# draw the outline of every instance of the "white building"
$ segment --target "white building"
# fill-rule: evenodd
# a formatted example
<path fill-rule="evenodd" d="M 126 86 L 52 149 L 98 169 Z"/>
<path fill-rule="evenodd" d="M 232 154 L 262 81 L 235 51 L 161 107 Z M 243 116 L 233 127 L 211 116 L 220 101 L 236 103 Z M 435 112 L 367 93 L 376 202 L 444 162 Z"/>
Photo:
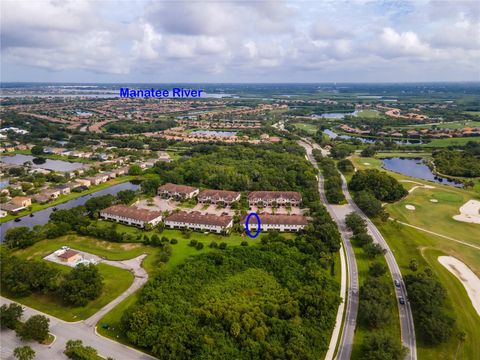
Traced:
<path fill-rule="evenodd" d="M 264 231 L 275 230 L 283 232 L 284 231 L 293 231 L 297 232 L 305 228 L 308 223 L 307 219 L 302 215 L 285 215 L 277 214 L 279 215 L 269 214 L 259 214 L 261 225 L 261 230 Z M 251 233 L 256 231 L 258 228 L 258 224 L 257 220 L 255 216 L 251 216 L 249 220 L 248 228 Z M 246 215 L 242 220 L 244 228 L 246 228 Z"/>
<path fill-rule="evenodd" d="M 202 214 L 198 212 L 189 212 L 180 211 L 172 214 L 165 219 L 165 226 L 171 228 L 188 228 L 194 230 L 209 231 L 219 233 L 226 231 L 233 226 L 233 217 L 224 215 Z"/>
<path fill-rule="evenodd" d="M 199 194 L 199 189 L 194 187 L 183 185 L 179 185 L 170 183 L 166 183 L 168 184 L 163 185 L 158 188 L 158 195 L 167 198 L 176 198 L 187 199 L 195 197 Z"/>
<path fill-rule="evenodd" d="M 147 224 L 154 226 L 161 222 L 162 218 L 162 213 L 159 211 L 152 211 L 135 207 L 131 207 L 126 205 L 115 205 L 100 211 L 100 217 L 107 220 L 111 220 L 128 225 L 138 226 L 142 228 Z"/>
<path fill-rule="evenodd" d="M 285 205 L 297 206 L 300 205 L 302 198 L 300 192 L 286 191 L 253 191 L 248 194 L 248 200 L 250 206 L 256 205 L 267 206 L 271 206 L 277 204 L 278 206 Z"/>

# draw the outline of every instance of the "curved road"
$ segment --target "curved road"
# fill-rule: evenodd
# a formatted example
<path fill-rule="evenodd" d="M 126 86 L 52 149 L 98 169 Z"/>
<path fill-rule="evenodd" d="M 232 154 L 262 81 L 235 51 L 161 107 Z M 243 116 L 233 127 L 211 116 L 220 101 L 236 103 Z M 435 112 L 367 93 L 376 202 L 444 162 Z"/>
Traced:
<path fill-rule="evenodd" d="M 359 300 L 359 292 L 358 271 L 353 248 L 349 239 L 350 234 L 344 222 L 345 215 L 353 211 L 350 207 L 345 205 L 339 206 L 329 204 L 324 194 L 323 185 L 324 180 L 320 171 L 318 172 L 319 182 L 318 187 L 321 199 L 330 214 L 337 224 L 339 229 L 347 258 L 348 280 L 348 286 L 343 328 L 337 353 L 335 358 L 341 360 L 349 360 L 351 355 L 356 324 Z M 313 147 L 319 150 L 322 150 L 316 143 L 311 144 L 301 140 L 300 145 L 304 147 L 306 151 L 308 159 L 318 171 L 318 165 L 312 154 Z"/>
<path fill-rule="evenodd" d="M 367 224 L 368 231 L 373 238 L 375 242 L 379 243 L 386 251 L 385 256 L 392 279 L 398 281 L 400 285 L 399 287 L 394 286 L 399 312 L 402 343 L 408 350 L 406 357 L 407 360 L 417 360 L 415 332 L 411 308 L 407 295 L 407 291 L 398 265 L 387 243 L 380 232 L 369 218 L 357 207 L 349 193 L 345 177 L 341 174 L 342 182 L 342 190 L 348 203 L 347 205 L 329 205 L 323 193 L 323 179 L 320 174 L 319 179 L 319 188 L 322 199 L 331 215 L 337 223 L 341 232 L 347 253 L 347 259 L 349 271 L 349 289 L 347 299 L 347 312 L 345 316 L 344 328 L 338 350 L 336 359 L 349 359 L 350 357 L 354 334 L 358 304 L 358 276 L 354 254 L 349 241 L 346 227 L 344 221 L 344 216 L 351 212 L 355 211 L 364 218 Z M 320 147 L 316 143 L 311 144 L 307 142 L 299 142 L 306 150 L 309 161 L 318 169 L 317 165 L 312 153 L 312 146 L 320 151 L 325 155 Z M 398 297 L 402 297 L 406 300 L 404 306 L 398 302 Z"/>

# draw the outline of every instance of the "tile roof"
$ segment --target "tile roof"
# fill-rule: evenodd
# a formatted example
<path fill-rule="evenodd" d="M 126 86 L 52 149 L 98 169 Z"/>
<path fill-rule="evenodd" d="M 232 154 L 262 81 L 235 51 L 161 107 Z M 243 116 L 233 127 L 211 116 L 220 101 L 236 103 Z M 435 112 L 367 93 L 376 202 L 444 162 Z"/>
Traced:
<path fill-rule="evenodd" d="M 203 214 L 196 212 L 191 212 L 179 211 L 181 212 L 174 213 L 167 217 L 164 221 L 169 221 L 187 223 L 199 224 L 206 225 L 225 226 L 229 225 L 233 218 L 232 216 L 223 215 Z"/>
<path fill-rule="evenodd" d="M 59 258 L 68 259 L 78 254 L 80 254 L 79 253 L 73 250 L 69 249 L 62 253 L 63 254 L 58 255 Z"/>
<path fill-rule="evenodd" d="M 200 192 L 197 198 L 200 200 L 207 198 L 218 201 L 219 200 L 233 201 L 241 194 L 238 192 L 233 191 L 219 190 L 207 189 Z"/>
<path fill-rule="evenodd" d="M 188 194 L 197 190 L 199 189 L 194 187 L 184 185 L 180 185 L 169 183 L 168 183 L 159 187 L 158 191 L 174 192 L 184 194 Z"/>
<path fill-rule="evenodd" d="M 102 210 L 100 214 L 106 214 L 114 216 L 118 216 L 145 222 L 151 221 L 161 216 L 163 212 L 159 211 L 153 211 L 125 205 L 114 205 Z"/>
<path fill-rule="evenodd" d="M 282 198 L 292 200 L 301 201 L 301 195 L 299 192 L 287 191 L 253 191 L 248 194 L 248 199 L 250 200 L 261 199 L 268 200 L 272 200 Z"/>

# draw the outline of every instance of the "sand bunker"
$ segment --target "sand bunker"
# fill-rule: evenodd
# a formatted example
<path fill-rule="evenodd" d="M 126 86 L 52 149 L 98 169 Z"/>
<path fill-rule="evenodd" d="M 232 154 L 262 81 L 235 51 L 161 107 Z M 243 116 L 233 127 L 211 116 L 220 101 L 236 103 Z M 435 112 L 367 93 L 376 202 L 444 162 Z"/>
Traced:
<path fill-rule="evenodd" d="M 466 222 L 471 223 L 480 224 L 480 201 L 476 200 L 470 200 L 464 204 L 459 210 L 460 211 L 460 215 L 454 215 L 453 218 L 454 219 L 458 221 Z"/>
<path fill-rule="evenodd" d="M 430 202 L 434 203 L 438 203 L 438 200 L 436 199 L 430 199 Z"/>
<path fill-rule="evenodd" d="M 441 256 L 437 259 L 442 265 L 459 279 L 465 288 L 474 308 L 480 317 L 480 278 L 469 268 L 462 262 L 455 258 L 451 256 Z"/>
<path fill-rule="evenodd" d="M 406 207 L 405 208 L 408 210 L 414 210 L 416 209 L 415 206 L 408 204 L 404 206 Z"/>
<path fill-rule="evenodd" d="M 364 165 L 368 165 L 366 166 L 371 165 L 370 163 L 366 162 L 364 163 L 362 164 Z"/>

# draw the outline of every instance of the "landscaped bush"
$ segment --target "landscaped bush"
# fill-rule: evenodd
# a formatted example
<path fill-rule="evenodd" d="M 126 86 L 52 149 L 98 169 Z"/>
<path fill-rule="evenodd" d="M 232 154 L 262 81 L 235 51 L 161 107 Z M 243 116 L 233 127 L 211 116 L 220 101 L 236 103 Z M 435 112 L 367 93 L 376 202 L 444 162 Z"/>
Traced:
<path fill-rule="evenodd" d="M 199 250 L 203 249 L 204 245 L 202 242 L 198 242 L 195 247 L 196 247 L 197 250 Z"/>
<path fill-rule="evenodd" d="M 191 241 L 190 239 L 189 246 L 194 247 L 197 245 L 198 241 L 196 239 L 192 239 Z"/>
<path fill-rule="evenodd" d="M 216 241 L 212 241 L 209 246 L 211 248 L 216 248 L 218 247 L 218 243 Z"/>
<path fill-rule="evenodd" d="M 173 237 L 170 241 L 170 244 L 177 244 L 178 242 L 178 240 L 174 238 Z"/>
<path fill-rule="evenodd" d="M 241 246 L 248 246 L 248 241 L 242 241 L 241 244 Z"/>
<path fill-rule="evenodd" d="M 222 241 L 219 245 L 219 249 L 223 250 L 226 249 L 227 245 L 227 243 L 223 242 Z"/>

